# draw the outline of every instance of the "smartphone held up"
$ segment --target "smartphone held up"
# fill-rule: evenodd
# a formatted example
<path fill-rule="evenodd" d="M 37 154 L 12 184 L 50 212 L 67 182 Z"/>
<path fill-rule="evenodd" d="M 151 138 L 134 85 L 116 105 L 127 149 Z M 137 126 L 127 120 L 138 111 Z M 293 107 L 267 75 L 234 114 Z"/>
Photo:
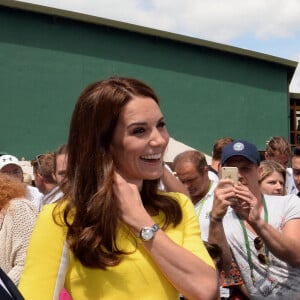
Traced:
<path fill-rule="evenodd" d="M 221 178 L 224 179 L 229 179 L 233 180 L 236 185 L 238 182 L 238 168 L 236 167 L 222 167 L 221 170 Z"/>
<path fill-rule="evenodd" d="M 222 167 L 221 170 L 221 179 L 230 179 L 235 183 L 233 184 L 237 184 L 239 180 L 238 179 L 238 168 L 236 167 Z M 230 201 L 235 202 L 237 202 L 237 199 L 235 198 L 231 198 Z"/>

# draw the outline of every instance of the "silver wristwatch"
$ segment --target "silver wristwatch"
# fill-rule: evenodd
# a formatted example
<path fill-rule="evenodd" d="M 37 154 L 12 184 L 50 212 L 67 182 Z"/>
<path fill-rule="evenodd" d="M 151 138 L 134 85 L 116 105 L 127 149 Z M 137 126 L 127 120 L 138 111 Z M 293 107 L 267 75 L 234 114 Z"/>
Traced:
<path fill-rule="evenodd" d="M 140 238 L 144 241 L 148 241 L 154 238 L 155 234 L 160 228 L 158 224 L 155 224 L 151 227 L 143 227 L 140 232 Z"/>

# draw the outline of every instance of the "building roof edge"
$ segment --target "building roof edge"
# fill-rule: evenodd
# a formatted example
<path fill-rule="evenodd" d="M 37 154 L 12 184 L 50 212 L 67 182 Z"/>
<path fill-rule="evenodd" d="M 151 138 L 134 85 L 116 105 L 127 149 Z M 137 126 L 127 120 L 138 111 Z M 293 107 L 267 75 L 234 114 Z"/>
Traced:
<path fill-rule="evenodd" d="M 57 16 L 99 25 L 109 26 L 115 28 L 158 37 L 175 41 L 208 48 L 215 50 L 248 57 L 264 61 L 281 65 L 289 69 L 289 82 L 290 82 L 297 66 L 298 62 L 291 60 L 267 54 L 219 43 L 206 40 L 160 30 L 114 20 L 99 17 L 71 11 L 35 4 L 13 0 L 1 0 L 1 5 L 13 8 L 16 8 L 33 12 Z"/>

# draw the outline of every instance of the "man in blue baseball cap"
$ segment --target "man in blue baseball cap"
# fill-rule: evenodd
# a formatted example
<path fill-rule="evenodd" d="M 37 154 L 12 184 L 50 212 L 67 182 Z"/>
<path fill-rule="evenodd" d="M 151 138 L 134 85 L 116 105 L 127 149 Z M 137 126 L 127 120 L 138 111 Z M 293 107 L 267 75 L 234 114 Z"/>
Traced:
<path fill-rule="evenodd" d="M 246 141 L 237 140 L 225 146 L 222 153 L 221 164 L 225 167 L 237 167 L 239 183 L 235 184 L 231 179 L 221 179 L 215 190 L 214 202 L 210 217 L 209 243 L 218 243 L 222 248 L 225 262 L 229 266 L 233 256 L 240 269 L 247 291 L 247 296 L 252 299 L 300 299 L 300 202 L 298 197 L 294 195 L 278 196 L 262 195 L 260 191 L 258 167 L 260 162 L 260 155 L 255 145 Z"/>
<path fill-rule="evenodd" d="M 250 161 L 254 164 L 259 165 L 260 163 L 260 156 L 258 151 L 255 145 L 251 143 L 244 141 L 235 141 L 225 146 L 223 149 L 221 157 L 221 163 L 223 166 L 225 162 L 232 157 L 236 156 L 240 156 L 244 157 Z"/>

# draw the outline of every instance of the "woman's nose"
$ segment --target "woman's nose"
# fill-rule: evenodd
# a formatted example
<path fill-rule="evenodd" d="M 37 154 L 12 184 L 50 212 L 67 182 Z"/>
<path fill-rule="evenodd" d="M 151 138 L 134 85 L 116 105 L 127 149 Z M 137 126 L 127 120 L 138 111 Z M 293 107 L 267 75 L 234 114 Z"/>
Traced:
<path fill-rule="evenodd" d="M 154 129 L 151 135 L 150 140 L 150 144 L 154 146 L 166 145 L 165 144 L 167 143 L 167 139 L 164 136 L 158 129 Z"/>

